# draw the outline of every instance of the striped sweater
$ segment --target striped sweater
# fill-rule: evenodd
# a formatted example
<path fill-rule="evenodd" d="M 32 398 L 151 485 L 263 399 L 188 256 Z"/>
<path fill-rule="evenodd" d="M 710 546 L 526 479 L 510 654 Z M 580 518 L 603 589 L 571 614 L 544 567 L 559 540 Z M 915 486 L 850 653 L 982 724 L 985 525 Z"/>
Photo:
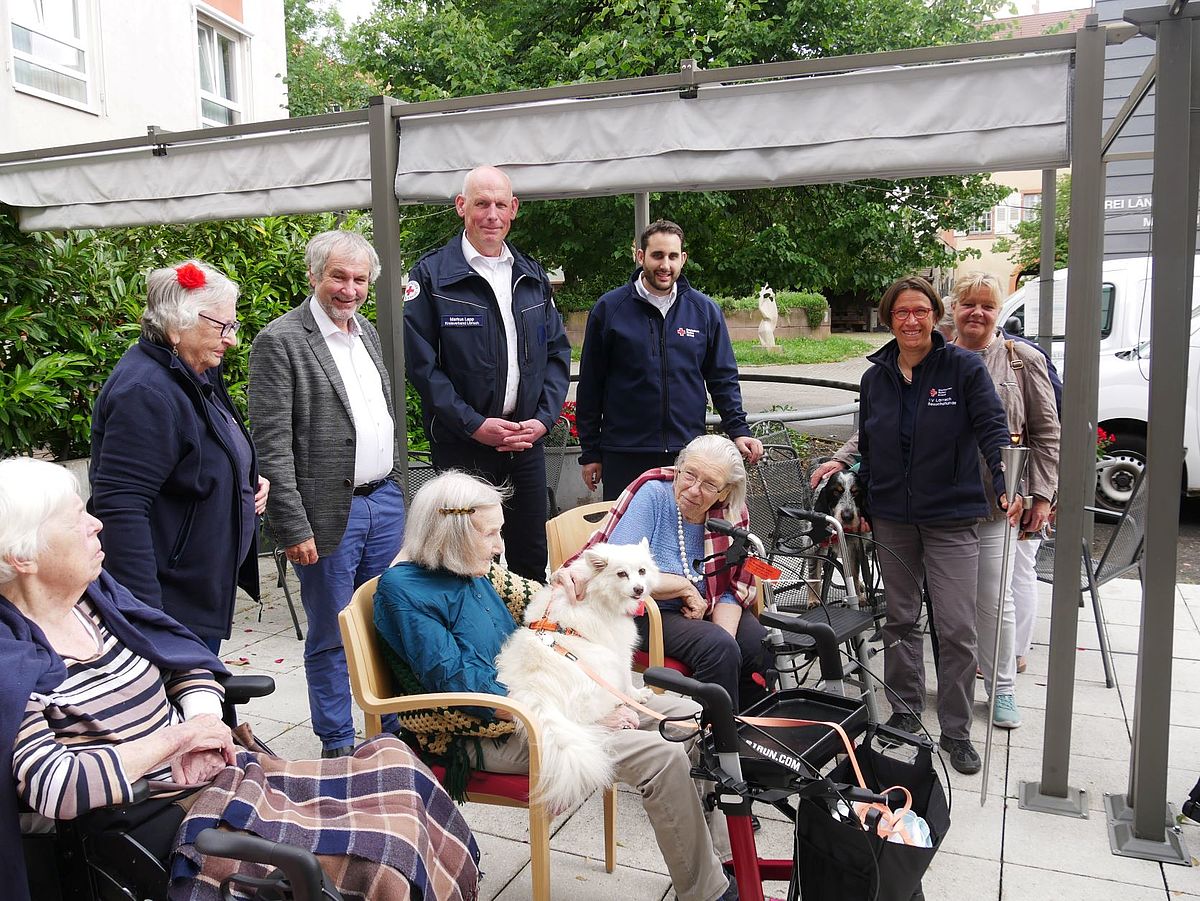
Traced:
<path fill-rule="evenodd" d="M 152 663 L 125 648 L 103 623 L 92 604 L 85 597 L 76 608 L 95 631 L 100 651 L 86 662 L 65 658 L 67 678 L 49 694 L 34 693 L 30 698 L 13 749 L 13 768 L 19 796 L 31 807 L 48 818 L 71 819 L 96 807 L 131 801 L 131 782 L 124 772 L 115 747 L 122 742 L 137 739 L 201 713 L 219 713 L 223 690 L 207 669 L 163 673 Z M 170 766 L 166 765 L 144 774 L 145 779 L 171 780 Z"/>

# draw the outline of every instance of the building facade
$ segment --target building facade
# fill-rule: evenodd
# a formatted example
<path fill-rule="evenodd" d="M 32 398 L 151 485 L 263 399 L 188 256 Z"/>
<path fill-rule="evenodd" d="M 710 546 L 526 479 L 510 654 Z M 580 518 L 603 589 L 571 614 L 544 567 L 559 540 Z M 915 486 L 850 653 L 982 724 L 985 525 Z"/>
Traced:
<path fill-rule="evenodd" d="M 287 117 L 286 63 L 283 0 L 0 0 L 0 65 L 0 153 L 134 136 L 154 125 L 170 132 Z"/>

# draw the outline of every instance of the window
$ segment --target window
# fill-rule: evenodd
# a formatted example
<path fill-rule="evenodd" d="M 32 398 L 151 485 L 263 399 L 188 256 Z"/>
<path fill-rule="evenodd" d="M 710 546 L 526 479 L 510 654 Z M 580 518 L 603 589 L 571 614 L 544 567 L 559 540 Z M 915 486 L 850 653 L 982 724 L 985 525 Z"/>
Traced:
<path fill-rule="evenodd" d="M 987 234 L 992 232 L 992 227 L 993 215 L 992 210 L 984 213 L 976 223 L 968 229 L 967 235 L 982 234 Z"/>
<path fill-rule="evenodd" d="M 83 0 L 11 0 L 11 33 L 14 85 L 19 90 L 86 108 L 91 100 L 88 74 L 87 27 Z"/>
<path fill-rule="evenodd" d="M 1042 195 L 1039 191 L 1034 193 L 1027 193 L 1022 196 L 1022 204 L 1023 208 L 1021 212 L 1022 221 L 1029 221 L 1038 217 L 1040 213 L 1041 199 Z"/>
<path fill-rule="evenodd" d="M 1016 224 L 1021 221 L 1022 208 L 1021 195 L 1015 192 L 1007 196 L 1003 202 L 994 209 L 994 232 L 998 235 L 1012 233 Z"/>
<path fill-rule="evenodd" d="M 240 87 L 241 63 L 241 44 L 238 35 L 226 31 L 202 19 L 197 19 L 199 75 L 202 123 L 206 126 L 220 126 L 236 124 L 241 120 L 241 92 Z"/>

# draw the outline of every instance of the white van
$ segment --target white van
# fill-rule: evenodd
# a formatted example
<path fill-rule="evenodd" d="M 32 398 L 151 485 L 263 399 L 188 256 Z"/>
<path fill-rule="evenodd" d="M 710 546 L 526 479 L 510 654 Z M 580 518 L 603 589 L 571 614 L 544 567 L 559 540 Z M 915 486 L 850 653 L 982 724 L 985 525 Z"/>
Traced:
<path fill-rule="evenodd" d="M 1145 463 L 1148 403 L 1151 261 L 1149 257 L 1108 260 L 1102 266 L 1100 363 L 1098 407 L 1098 426 L 1116 438 L 1108 453 L 1118 462 L 1098 475 L 1096 500 L 1100 506 L 1120 510 L 1127 500 L 1135 477 Z M 1200 393 L 1200 350 L 1191 350 L 1187 367 L 1188 396 L 1185 429 L 1186 451 L 1182 485 L 1188 496 L 1200 495 L 1200 429 L 1197 424 Z M 1002 308 L 999 323 L 1036 341 L 1043 331 L 1039 322 L 1039 283 L 1035 278 L 1009 297 Z M 1052 358 L 1062 373 L 1065 327 L 1067 269 L 1055 272 Z M 1200 308 L 1200 303 L 1193 307 L 1191 348 L 1197 348 Z M 1200 259 L 1198 255 L 1192 295 L 1200 299 Z"/>

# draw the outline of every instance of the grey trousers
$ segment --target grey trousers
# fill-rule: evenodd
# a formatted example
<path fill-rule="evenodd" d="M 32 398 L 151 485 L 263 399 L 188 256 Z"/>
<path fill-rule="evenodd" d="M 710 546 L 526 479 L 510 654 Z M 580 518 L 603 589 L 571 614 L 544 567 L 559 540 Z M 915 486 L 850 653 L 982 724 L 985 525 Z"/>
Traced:
<path fill-rule="evenodd" d="M 921 612 L 922 582 L 928 584 L 939 645 L 937 672 L 937 709 L 942 735 L 955 740 L 969 738 L 976 670 L 976 600 L 979 554 L 979 543 L 976 522 L 930 523 L 913 525 L 878 519 L 872 521 L 886 593 L 887 621 L 883 631 L 885 650 L 884 672 L 888 699 L 896 712 L 921 714 L 926 692 L 922 634 L 915 626 Z"/>
<path fill-rule="evenodd" d="M 718 857 L 729 858 L 729 844 L 724 815 L 715 810 L 707 820 L 699 799 L 703 788 L 691 779 L 690 744 L 668 742 L 657 733 L 657 721 L 639 713 L 640 729 L 616 731 L 612 742 L 616 779 L 638 791 L 680 901 L 716 901 L 729 885 Z M 483 741 L 483 764 L 488 771 L 518 773 L 528 769 L 528 748 L 523 736 L 518 733 L 503 741 Z M 669 695 L 654 695 L 646 706 L 668 716 L 689 715 L 699 709 L 693 701 Z"/>

